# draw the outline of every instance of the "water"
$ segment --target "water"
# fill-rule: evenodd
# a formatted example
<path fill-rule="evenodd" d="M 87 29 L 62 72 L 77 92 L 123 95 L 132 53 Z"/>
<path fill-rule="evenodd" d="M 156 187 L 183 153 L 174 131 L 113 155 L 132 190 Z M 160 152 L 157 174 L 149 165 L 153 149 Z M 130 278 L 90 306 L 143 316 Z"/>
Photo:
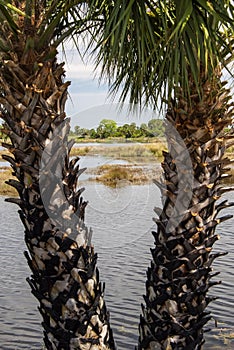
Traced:
<path fill-rule="evenodd" d="M 87 184 L 84 196 L 90 203 L 87 209 L 86 223 L 93 228 L 94 234 L 92 239 L 99 256 L 98 263 L 101 281 L 106 283 L 105 299 L 111 314 L 111 323 L 119 350 L 133 350 L 138 338 L 138 323 L 142 298 L 144 291 L 145 273 L 150 260 L 149 248 L 153 246 L 153 239 L 151 233 L 153 226 L 152 219 L 154 206 L 160 205 L 160 195 L 155 185 L 131 186 L 112 189 L 99 184 Z M 40 325 L 41 319 L 37 307 L 37 300 L 31 295 L 29 286 L 25 280 L 30 273 L 23 255 L 25 248 L 23 240 L 23 227 L 19 219 L 16 206 L 5 202 L 3 197 L 0 197 L 0 219 L 2 224 L 0 230 L 0 339 L 0 350 L 38 350 L 42 348 L 43 339 L 42 329 Z M 212 329 L 207 338 L 204 350 L 225 349 L 230 350 L 234 348 L 234 342 L 229 336 L 234 334 L 234 311 L 233 290 L 234 278 L 233 273 L 234 245 L 232 238 L 234 220 L 229 220 L 218 227 L 217 232 L 221 235 L 221 239 L 216 245 L 216 250 L 229 251 L 228 255 L 221 258 L 214 263 L 215 271 L 220 270 L 223 285 L 213 288 L 213 294 L 219 295 L 220 299 L 212 303 L 211 308 L 218 325 L 215 329 L 213 320 L 210 325 Z M 228 194 L 229 199 L 233 198 L 233 194 Z M 231 212 L 232 208 L 226 211 Z"/>
<path fill-rule="evenodd" d="M 76 143 L 75 142 L 74 147 L 79 147 L 77 148 L 84 147 L 121 147 L 138 145 L 142 145 L 142 143 L 138 142 L 129 142 L 129 141 L 117 143 L 115 141 L 111 142 L 113 141 L 109 142 L 92 142 Z"/>
<path fill-rule="evenodd" d="M 129 161 L 121 159 L 114 159 L 110 157 L 107 157 L 99 155 L 86 155 L 82 157 L 79 162 L 80 168 L 84 168 L 86 167 L 90 169 L 91 168 L 97 167 L 101 165 L 107 164 L 111 165 L 112 164 L 129 164 Z M 7 167 L 10 165 L 9 162 L 5 161 L 0 161 L 0 168 L 3 167 Z M 85 177 L 85 173 L 83 176 L 83 180 Z"/>

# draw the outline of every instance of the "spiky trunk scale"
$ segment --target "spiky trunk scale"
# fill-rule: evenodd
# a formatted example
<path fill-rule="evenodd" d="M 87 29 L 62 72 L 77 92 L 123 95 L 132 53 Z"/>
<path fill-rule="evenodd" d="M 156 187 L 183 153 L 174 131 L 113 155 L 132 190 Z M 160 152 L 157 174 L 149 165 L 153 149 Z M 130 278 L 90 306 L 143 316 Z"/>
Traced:
<path fill-rule="evenodd" d="M 47 349 L 55 349 L 106 350 L 115 348 L 109 322 L 109 318 L 103 297 L 104 289 L 99 280 L 99 274 L 96 265 L 97 257 L 90 242 L 90 233 L 84 223 L 84 211 L 87 203 L 83 201 L 81 195 L 82 191 L 77 189 L 77 182 L 80 172 L 76 159 L 69 162 L 69 153 L 72 145 L 68 143 L 67 138 L 69 130 L 64 110 L 69 82 L 63 82 L 64 73 L 63 64 L 56 64 L 56 50 L 52 47 L 38 53 L 35 49 L 23 52 L 25 38 L 21 37 L 21 45 L 15 41 L 14 37 L 10 38 L 6 32 L 5 39 L 13 50 L 4 55 L 0 72 L 1 94 L 0 98 L 1 110 L 1 117 L 5 120 L 4 128 L 11 141 L 11 144 L 3 144 L 13 155 L 4 157 L 11 165 L 17 180 L 11 180 L 7 182 L 18 191 L 20 197 L 7 200 L 20 206 L 19 214 L 25 227 L 25 240 L 28 250 L 25 254 L 33 275 L 28 280 L 34 294 L 39 301 L 40 305 L 39 309 L 43 319 L 44 335 L 44 341 Z M 45 171 L 49 165 L 51 171 L 48 177 L 44 174 L 44 181 L 40 187 L 40 178 L 43 174 L 42 156 L 48 149 L 53 150 L 43 167 Z M 56 196 L 58 184 L 63 194 L 62 203 L 56 202 Z M 42 191 L 50 193 L 47 204 L 42 200 Z M 50 219 L 46 206 L 50 207 L 51 212 L 57 213 L 56 218 Z M 68 218 L 64 213 L 68 207 Z M 56 182 L 50 181 L 54 175 Z M 62 158 L 55 156 L 61 154 Z M 72 220 L 73 226 L 69 227 Z"/>
<path fill-rule="evenodd" d="M 221 222 L 230 218 L 230 214 L 219 218 L 219 211 L 234 204 L 226 201 L 217 202 L 223 193 L 230 190 L 222 185 L 222 179 L 227 175 L 228 165 L 232 162 L 225 157 L 225 151 L 232 141 L 234 137 L 225 132 L 225 128 L 232 123 L 233 109 L 230 99 L 229 92 L 219 80 L 220 76 L 219 71 L 212 82 L 205 82 L 203 88 L 204 95 L 201 101 L 195 92 L 191 99 L 191 105 L 185 98 L 178 94 L 178 100 L 172 102 L 166 116 L 166 122 L 170 125 L 167 137 L 169 151 L 164 153 L 164 159 L 162 166 L 164 173 L 164 182 L 159 184 L 163 199 L 163 209 L 154 208 L 159 217 L 155 220 L 157 227 L 157 232 L 153 232 L 155 240 L 155 248 L 151 250 L 152 254 L 152 261 L 147 273 L 146 292 L 139 328 L 140 333 L 138 346 L 139 350 L 150 350 L 155 349 L 168 350 L 172 349 L 181 350 L 200 350 L 204 342 L 203 327 L 211 318 L 210 313 L 206 311 L 206 307 L 214 298 L 208 294 L 210 287 L 221 282 L 212 280 L 218 273 L 212 273 L 212 261 L 222 254 L 212 252 L 213 245 L 219 239 L 219 235 L 215 233 L 216 226 Z M 184 145 L 191 161 L 193 182 L 190 188 L 186 182 L 189 178 L 189 166 L 185 164 L 184 173 L 179 174 L 183 169 L 178 165 L 178 161 L 183 157 L 181 143 Z M 182 211 L 178 210 L 178 202 L 176 202 L 178 195 L 183 206 L 183 202 L 189 204 Z M 179 132 L 177 136 L 173 135 L 173 129 Z M 196 90 L 191 82 L 191 89 Z"/>

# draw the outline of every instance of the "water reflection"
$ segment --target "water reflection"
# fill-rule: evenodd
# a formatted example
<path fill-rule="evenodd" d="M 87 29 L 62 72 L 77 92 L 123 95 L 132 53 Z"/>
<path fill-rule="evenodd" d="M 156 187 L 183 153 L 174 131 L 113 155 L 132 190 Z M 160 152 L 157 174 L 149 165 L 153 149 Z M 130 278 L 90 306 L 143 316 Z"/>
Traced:
<path fill-rule="evenodd" d="M 101 281 L 106 282 L 106 301 L 111 313 L 111 319 L 118 350 L 133 350 L 137 342 L 140 307 L 144 291 L 145 273 L 150 260 L 150 249 L 153 245 L 153 239 L 150 232 L 153 226 L 152 218 L 154 206 L 160 205 L 160 194 L 154 185 L 130 186 L 118 189 L 111 189 L 99 184 L 86 185 L 85 198 L 91 202 L 87 210 L 86 223 L 94 229 L 93 242 L 99 255 L 98 265 L 100 270 Z M 1 285 L 0 294 L 0 346 L 1 350 L 42 349 L 42 336 L 41 320 L 37 307 L 37 302 L 31 294 L 25 279 L 30 273 L 23 255 L 25 248 L 23 240 L 23 228 L 19 220 L 16 206 L 4 202 L 4 198 L 0 196 L 0 219 L 2 224 L 0 230 L 0 281 Z M 223 347 L 228 350 L 233 349 L 234 343 L 230 335 L 234 333 L 234 310 L 233 291 L 234 273 L 232 267 L 234 256 L 234 245 L 231 238 L 233 224 L 233 220 L 229 220 L 218 227 L 218 232 L 221 236 L 221 240 L 216 244 L 216 249 L 223 251 L 229 251 L 228 255 L 217 260 L 214 265 L 215 271 L 220 270 L 223 284 L 213 288 L 213 294 L 222 297 L 211 304 L 211 308 L 219 327 L 208 334 L 204 350 L 219 349 Z M 210 327 L 214 328 L 215 321 L 211 321 Z M 228 194 L 229 198 L 234 195 Z"/>

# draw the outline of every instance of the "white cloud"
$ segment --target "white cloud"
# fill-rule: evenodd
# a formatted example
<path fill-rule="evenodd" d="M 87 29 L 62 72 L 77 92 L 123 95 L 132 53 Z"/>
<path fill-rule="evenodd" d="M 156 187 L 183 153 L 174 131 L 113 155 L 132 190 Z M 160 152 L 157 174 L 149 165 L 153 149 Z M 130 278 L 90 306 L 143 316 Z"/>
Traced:
<path fill-rule="evenodd" d="M 76 62 L 73 61 L 72 63 L 69 62 L 65 64 L 66 75 L 68 79 L 94 79 L 96 74 L 96 77 L 100 71 L 100 70 L 95 73 L 94 72 L 94 65 L 90 64 L 86 64 L 82 63 L 80 59 L 76 58 Z M 98 77 L 95 78 L 98 79 Z"/>
<path fill-rule="evenodd" d="M 61 51 L 59 51 L 59 56 L 60 60 L 65 62 L 65 69 L 67 78 L 72 79 L 91 79 L 95 78 L 95 74 L 97 76 L 97 80 L 101 69 L 99 68 L 94 72 L 95 68 L 95 64 L 89 61 L 82 60 L 79 53 L 77 49 L 68 44 L 65 48 L 65 54 Z"/>

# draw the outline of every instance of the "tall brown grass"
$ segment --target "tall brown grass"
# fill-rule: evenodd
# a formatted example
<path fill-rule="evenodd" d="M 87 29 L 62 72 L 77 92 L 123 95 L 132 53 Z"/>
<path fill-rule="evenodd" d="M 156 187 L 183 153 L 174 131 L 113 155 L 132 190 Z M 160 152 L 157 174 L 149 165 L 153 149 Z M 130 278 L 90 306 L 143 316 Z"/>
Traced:
<path fill-rule="evenodd" d="M 10 168 L 6 167 L 2 167 L 1 169 L 0 167 L 0 195 L 7 196 L 17 196 L 18 194 L 16 190 L 11 186 L 6 184 L 5 181 L 10 180 L 8 179 L 12 179 L 15 177 L 12 175 L 12 171 Z"/>
<path fill-rule="evenodd" d="M 145 169 L 144 167 L 138 166 L 110 164 L 106 164 L 98 167 L 93 171 L 96 176 L 93 180 L 100 182 L 108 186 L 113 187 L 125 186 L 134 184 L 135 185 L 139 185 L 149 183 L 151 183 L 153 179 L 158 179 L 161 173 L 160 168 L 155 166 L 155 167 Z"/>
<path fill-rule="evenodd" d="M 140 158 L 156 158 L 160 159 L 162 156 L 162 150 L 166 150 L 166 146 L 163 142 L 148 144 L 132 144 L 128 146 L 110 146 L 112 147 L 104 146 L 98 146 L 76 147 L 72 148 L 72 155 L 75 156 L 89 155 L 93 155 L 97 154 L 116 159 L 126 159 L 135 158 L 133 159 Z"/>

